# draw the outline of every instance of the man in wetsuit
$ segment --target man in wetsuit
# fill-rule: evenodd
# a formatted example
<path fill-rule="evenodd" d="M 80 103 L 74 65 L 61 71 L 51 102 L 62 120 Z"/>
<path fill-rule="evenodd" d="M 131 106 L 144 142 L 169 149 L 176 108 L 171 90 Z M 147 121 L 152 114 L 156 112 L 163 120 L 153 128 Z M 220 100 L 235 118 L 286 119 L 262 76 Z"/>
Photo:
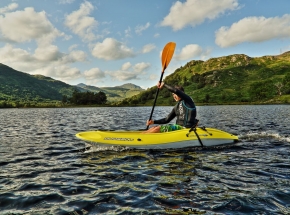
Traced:
<path fill-rule="evenodd" d="M 153 127 L 143 133 L 154 133 L 165 132 L 169 131 L 178 130 L 184 127 L 187 128 L 191 128 L 196 122 L 196 107 L 194 102 L 191 97 L 184 93 L 184 91 L 183 87 L 179 86 L 175 86 L 174 88 L 168 85 L 163 82 L 160 84 L 158 81 L 157 86 L 160 90 L 163 86 L 165 87 L 171 92 L 174 98 L 177 103 L 174 107 L 170 114 L 165 118 L 164 118 L 157 120 L 147 120 L 147 121 L 146 125 L 159 124 L 165 124 L 170 122 L 173 118 L 177 117 L 176 124 L 174 125 L 161 125 Z"/>

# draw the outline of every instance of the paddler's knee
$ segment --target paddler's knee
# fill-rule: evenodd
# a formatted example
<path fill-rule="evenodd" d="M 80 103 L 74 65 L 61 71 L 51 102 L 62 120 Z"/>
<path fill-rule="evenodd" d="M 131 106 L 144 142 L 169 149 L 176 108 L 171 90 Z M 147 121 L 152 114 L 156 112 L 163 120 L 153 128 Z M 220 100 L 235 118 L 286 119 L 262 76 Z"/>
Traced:
<path fill-rule="evenodd" d="M 160 126 L 153 126 L 155 127 L 151 127 L 150 129 L 143 132 L 141 133 L 160 133 Z"/>

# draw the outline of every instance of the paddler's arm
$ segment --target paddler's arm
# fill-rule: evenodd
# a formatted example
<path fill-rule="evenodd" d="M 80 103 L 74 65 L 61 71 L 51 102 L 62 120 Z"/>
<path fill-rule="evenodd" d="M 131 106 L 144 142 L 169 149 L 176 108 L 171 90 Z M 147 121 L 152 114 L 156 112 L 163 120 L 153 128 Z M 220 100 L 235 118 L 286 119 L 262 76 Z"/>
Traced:
<path fill-rule="evenodd" d="M 176 115 L 174 109 L 175 108 L 173 108 L 170 114 L 165 118 L 164 118 L 157 120 L 147 120 L 147 121 L 146 125 L 149 126 L 147 125 L 158 124 L 164 124 L 168 123 L 173 119 L 177 116 Z"/>
<path fill-rule="evenodd" d="M 162 84 L 157 84 L 157 87 L 161 89 L 163 86 L 169 90 L 171 92 L 175 94 L 182 99 L 186 101 L 191 100 L 191 98 L 186 94 L 182 91 L 175 88 L 169 85 L 165 84 L 165 82 L 160 83 Z"/>

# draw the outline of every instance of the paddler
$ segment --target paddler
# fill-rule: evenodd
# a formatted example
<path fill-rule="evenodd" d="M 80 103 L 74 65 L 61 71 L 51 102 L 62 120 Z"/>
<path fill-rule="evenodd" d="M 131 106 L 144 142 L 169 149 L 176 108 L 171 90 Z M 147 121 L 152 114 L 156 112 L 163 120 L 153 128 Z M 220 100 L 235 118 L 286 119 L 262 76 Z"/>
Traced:
<path fill-rule="evenodd" d="M 174 99 L 177 103 L 174 107 L 169 115 L 165 118 L 160 119 L 156 120 L 147 120 L 146 126 L 147 125 L 148 126 L 154 124 L 158 124 L 160 125 L 156 126 L 150 128 L 142 133 L 153 133 L 166 132 L 170 131 L 179 130 L 183 128 L 191 128 L 195 123 L 196 125 L 196 107 L 194 102 L 192 98 L 186 94 L 184 93 L 184 89 L 182 86 L 178 86 L 172 87 L 168 85 L 163 82 L 158 82 L 156 86 L 160 89 L 163 87 L 167 88 L 172 94 Z M 177 117 L 176 122 L 177 123 L 172 125 L 170 124 L 166 125 L 162 125 L 168 123 L 176 117 Z"/>

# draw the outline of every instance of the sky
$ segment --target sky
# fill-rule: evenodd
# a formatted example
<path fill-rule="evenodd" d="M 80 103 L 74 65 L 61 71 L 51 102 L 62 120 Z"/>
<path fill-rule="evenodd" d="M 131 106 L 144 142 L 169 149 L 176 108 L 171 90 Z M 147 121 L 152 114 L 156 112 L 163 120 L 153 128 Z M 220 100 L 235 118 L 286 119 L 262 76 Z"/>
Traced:
<path fill-rule="evenodd" d="M 38 0 L 0 0 L 0 62 L 16 70 L 30 74 L 41 74 L 72 85 L 82 83 L 93 86 L 102 87 L 113 87 L 128 83 L 132 83 L 146 89 L 156 85 L 160 77 L 162 68 L 161 59 L 162 50 L 168 42 L 176 42 L 176 47 L 173 57 L 164 74 L 164 78 L 191 60 L 203 60 L 235 54 L 244 54 L 254 58 L 267 55 L 278 55 L 290 50 L 290 0 L 186 0 L 180 1 L 168 0 Z"/>

